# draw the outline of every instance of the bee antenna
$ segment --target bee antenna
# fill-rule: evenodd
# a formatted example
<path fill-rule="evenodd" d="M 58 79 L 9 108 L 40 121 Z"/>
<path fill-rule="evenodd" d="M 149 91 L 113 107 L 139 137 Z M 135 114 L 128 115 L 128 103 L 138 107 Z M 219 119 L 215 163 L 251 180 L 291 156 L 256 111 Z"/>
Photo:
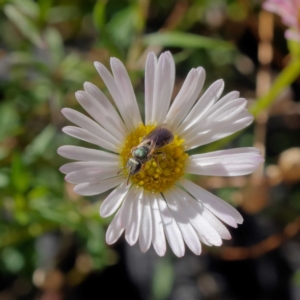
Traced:
<path fill-rule="evenodd" d="M 117 174 L 118 175 L 126 168 L 123 168 L 120 170 L 119 171 Z"/>

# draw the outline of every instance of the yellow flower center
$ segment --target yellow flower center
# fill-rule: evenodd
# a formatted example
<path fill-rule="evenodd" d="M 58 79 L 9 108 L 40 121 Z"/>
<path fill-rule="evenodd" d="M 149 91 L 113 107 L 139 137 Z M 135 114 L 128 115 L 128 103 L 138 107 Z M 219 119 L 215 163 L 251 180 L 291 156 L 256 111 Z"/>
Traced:
<path fill-rule="evenodd" d="M 161 192 L 165 191 L 174 185 L 180 177 L 184 176 L 184 171 L 188 154 L 184 152 L 183 144 L 184 140 L 175 135 L 174 139 L 171 143 L 156 151 L 161 153 L 156 154 L 150 158 L 148 162 L 144 163 L 141 171 L 129 178 L 132 183 L 144 188 L 146 190 L 152 192 Z M 127 136 L 121 149 L 120 153 L 121 165 L 124 169 L 124 174 L 128 177 L 130 169 L 126 167 L 129 158 L 133 157 L 131 153 L 131 149 L 138 146 L 147 135 L 157 127 L 154 125 L 146 125 L 141 124 L 132 132 Z"/>

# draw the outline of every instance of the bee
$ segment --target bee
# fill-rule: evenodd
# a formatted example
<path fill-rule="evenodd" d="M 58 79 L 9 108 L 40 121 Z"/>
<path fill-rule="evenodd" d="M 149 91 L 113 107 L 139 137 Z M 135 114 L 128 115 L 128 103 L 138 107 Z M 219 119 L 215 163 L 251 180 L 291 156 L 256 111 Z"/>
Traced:
<path fill-rule="evenodd" d="M 126 167 L 129 171 L 127 183 L 128 184 L 130 176 L 132 176 L 140 172 L 144 166 L 146 162 L 147 162 L 153 158 L 156 159 L 156 156 L 160 154 L 164 154 L 164 152 L 155 152 L 158 150 L 169 144 L 174 140 L 174 136 L 172 132 L 168 129 L 167 129 L 165 123 L 150 132 L 141 142 L 138 146 L 132 148 L 130 153 L 133 156 L 129 158 L 127 162 Z"/>

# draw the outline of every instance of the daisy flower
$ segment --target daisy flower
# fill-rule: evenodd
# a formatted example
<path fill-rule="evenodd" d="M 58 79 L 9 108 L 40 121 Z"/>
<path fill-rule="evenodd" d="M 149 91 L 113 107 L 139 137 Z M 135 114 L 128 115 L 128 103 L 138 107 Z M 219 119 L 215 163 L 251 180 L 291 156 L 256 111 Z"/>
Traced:
<path fill-rule="evenodd" d="M 100 206 L 100 214 L 103 218 L 115 214 L 107 230 L 106 241 L 109 245 L 116 242 L 125 230 L 125 238 L 130 245 L 134 245 L 138 240 L 142 252 L 146 252 L 152 244 L 158 255 L 163 256 L 166 251 L 166 239 L 175 255 L 182 257 L 185 252 L 185 244 L 198 256 L 201 252 L 201 243 L 211 246 L 220 246 L 223 239 L 231 239 L 230 233 L 223 223 L 235 227 L 243 222 L 243 218 L 238 211 L 222 200 L 184 177 L 184 173 L 215 176 L 238 176 L 252 173 L 263 160 L 258 149 L 250 147 L 217 151 L 203 154 L 189 155 L 186 151 L 212 142 L 232 134 L 244 128 L 253 121 L 253 116 L 245 109 L 247 101 L 234 91 L 220 98 L 224 87 L 223 79 L 216 81 L 199 97 L 205 78 L 205 72 L 203 68 L 192 69 L 187 76 L 179 92 L 171 104 L 171 99 L 175 77 L 175 65 L 171 52 L 164 52 L 158 59 L 153 52 L 148 54 L 145 69 L 145 122 L 143 122 L 128 74 L 122 62 L 116 58 L 111 58 L 112 75 L 100 62 L 95 62 L 95 66 L 113 98 L 113 105 L 96 86 L 88 82 L 84 84 L 84 90 L 76 93 L 77 100 L 90 117 L 66 107 L 61 111 L 65 117 L 77 126 L 69 126 L 62 128 L 66 134 L 101 147 L 99 150 L 75 146 L 63 146 L 58 149 L 59 155 L 77 162 L 67 163 L 60 168 L 61 172 L 67 174 L 65 179 L 76 185 L 74 191 L 81 195 L 97 195 L 113 189 Z M 162 155 L 158 154 L 145 163 L 141 170 L 127 180 L 130 169 L 126 167 L 128 161 L 132 156 L 132 148 L 137 147 L 147 135 L 162 124 L 167 124 L 174 135 L 173 141 L 161 149 Z"/>
<path fill-rule="evenodd" d="M 286 39 L 291 40 L 300 41 L 300 0 L 266 0 L 263 5 L 263 8 L 278 15 L 282 18 L 282 22 L 290 28 L 285 32 Z"/>

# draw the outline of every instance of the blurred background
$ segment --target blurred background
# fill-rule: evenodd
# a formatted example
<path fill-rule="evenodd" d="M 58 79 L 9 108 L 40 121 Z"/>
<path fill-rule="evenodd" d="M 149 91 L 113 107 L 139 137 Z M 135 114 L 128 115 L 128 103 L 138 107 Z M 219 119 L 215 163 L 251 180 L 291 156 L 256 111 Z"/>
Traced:
<path fill-rule="evenodd" d="M 239 300 L 300 299 L 300 125 L 299 44 L 285 41 L 284 34 L 286 28 L 277 17 L 261 8 L 262 1 L 254 0 L 152 0 L 0 0 L 0 255 L 0 300 L 31 299 L 49 300 L 118 299 L 125 296 L 129 299 L 153 300 L 212 299 Z M 113 247 L 105 244 L 105 232 L 110 220 L 100 218 L 98 214 L 100 204 L 107 194 L 86 198 L 77 195 L 58 170 L 66 160 L 56 154 L 57 147 L 67 144 L 85 144 L 62 133 L 60 129 L 68 123 L 59 112 L 64 106 L 81 110 L 74 96 L 75 91 L 82 89 L 86 80 L 98 85 L 106 93 L 104 85 L 93 66 L 95 59 L 109 66 L 109 58 L 114 55 L 122 60 L 130 73 L 141 109 L 143 109 L 143 72 L 145 57 L 150 50 L 158 54 L 164 50 L 171 50 L 176 62 L 177 74 L 174 94 L 178 91 L 188 71 L 194 67 L 203 66 L 207 73 L 206 87 L 219 78 L 225 79 L 225 91 L 238 90 L 249 102 L 249 108 L 257 118 L 251 127 L 233 136 L 195 150 L 200 153 L 228 147 L 257 146 L 266 156 L 266 164 L 251 176 L 230 178 L 194 177 L 195 182 L 237 207 L 246 221 L 237 229 L 230 229 L 233 237 L 221 247 L 205 248 L 199 258 L 188 251 L 184 258 L 176 258 L 169 249 L 162 259 L 151 249 L 143 255 L 137 246 L 129 247 L 122 237 Z"/>

